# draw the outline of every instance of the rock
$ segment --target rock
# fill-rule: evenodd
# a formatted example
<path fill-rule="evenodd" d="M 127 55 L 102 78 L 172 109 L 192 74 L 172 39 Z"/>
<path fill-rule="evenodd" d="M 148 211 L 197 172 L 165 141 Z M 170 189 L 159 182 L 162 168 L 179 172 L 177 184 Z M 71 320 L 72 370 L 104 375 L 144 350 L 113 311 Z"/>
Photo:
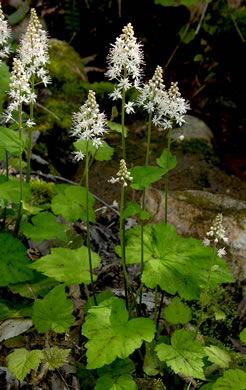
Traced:
<path fill-rule="evenodd" d="M 186 123 L 185 123 L 180 127 L 175 128 L 172 132 L 172 136 L 171 136 L 173 140 L 176 140 L 179 136 L 184 135 L 186 141 L 197 139 L 199 139 L 207 141 L 208 145 L 212 147 L 211 140 L 213 137 L 212 131 L 210 129 L 202 120 L 194 116 L 190 115 L 186 115 Z"/>
<path fill-rule="evenodd" d="M 229 241 L 226 249 L 228 254 L 224 257 L 228 264 L 230 269 L 237 281 L 241 282 L 246 280 L 246 202 L 234 199 L 226 195 L 214 194 L 204 191 L 193 190 L 181 191 L 170 191 L 168 197 L 168 223 L 172 224 L 176 227 L 178 234 L 191 236 L 202 240 L 210 229 L 213 220 L 218 213 L 222 213 L 224 217 L 224 224 Z M 148 189 L 146 192 L 146 210 L 151 214 L 151 222 L 158 223 L 164 220 L 165 201 L 164 200 L 164 192 L 154 189 Z"/>

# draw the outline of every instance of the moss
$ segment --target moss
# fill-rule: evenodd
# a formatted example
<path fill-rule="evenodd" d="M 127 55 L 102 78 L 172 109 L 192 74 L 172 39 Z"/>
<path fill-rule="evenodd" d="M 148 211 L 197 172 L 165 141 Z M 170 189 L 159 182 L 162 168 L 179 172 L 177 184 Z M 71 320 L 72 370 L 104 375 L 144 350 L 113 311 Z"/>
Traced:
<path fill-rule="evenodd" d="M 199 154 L 199 153 L 203 155 L 206 161 L 211 161 L 214 165 L 218 165 L 220 164 L 220 160 L 213 149 L 208 144 L 206 140 L 198 139 L 194 139 L 190 140 L 184 141 L 182 143 L 176 146 L 177 147 L 181 149 L 183 153 Z"/>
<path fill-rule="evenodd" d="M 33 196 L 33 200 L 35 205 L 42 205 L 48 203 L 50 203 L 52 197 L 55 193 L 55 188 L 54 190 L 55 184 L 53 183 L 47 183 L 41 179 L 39 180 L 32 180 L 30 181 L 30 185 Z"/>

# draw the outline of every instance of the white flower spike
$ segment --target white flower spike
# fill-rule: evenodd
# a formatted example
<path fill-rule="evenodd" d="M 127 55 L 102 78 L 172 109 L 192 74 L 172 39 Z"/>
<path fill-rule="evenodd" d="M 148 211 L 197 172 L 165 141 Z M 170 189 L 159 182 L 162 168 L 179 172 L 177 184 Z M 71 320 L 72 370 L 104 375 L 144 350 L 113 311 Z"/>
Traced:
<path fill-rule="evenodd" d="M 20 44 L 18 51 L 18 55 L 29 78 L 34 75 L 36 78 L 41 80 L 46 87 L 51 81 L 46 66 L 49 62 L 48 45 L 48 39 L 47 32 L 43 29 L 41 24 L 36 13 L 35 9 L 31 9 L 31 14 L 29 23 L 26 32 L 22 38 Z"/>
<path fill-rule="evenodd" d="M 8 57 L 10 53 L 10 45 L 8 44 L 8 40 L 9 40 L 11 35 L 11 31 L 9 27 L 8 26 L 7 19 L 6 21 L 2 10 L 1 1 L 0 3 L 0 64 L 3 58 L 4 59 Z"/>
<path fill-rule="evenodd" d="M 123 158 L 120 162 L 120 168 L 116 175 L 117 175 L 117 178 L 112 177 L 109 181 L 108 179 L 109 182 L 113 184 L 116 183 L 120 183 L 125 187 L 127 187 L 128 183 L 128 181 L 132 181 L 134 179 L 130 176 L 130 172 L 127 169 L 127 167 L 124 159 Z"/>
<path fill-rule="evenodd" d="M 78 112 L 73 114 L 73 121 L 71 135 L 73 136 L 78 140 L 82 139 L 87 141 L 91 140 L 93 145 L 97 148 L 102 145 L 102 139 L 103 135 L 107 132 L 106 123 L 106 118 L 104 113 L 100 113 L 99 106 L 96 101 L 96 96 L 94 91 L 90 90 L 88 95 L 88 99 L 86 100 L 85 104 L 81 106 Z M 84 158 L 83 153 L 79 152 L 75 152 L 75 160 L 78 161 Z"/>

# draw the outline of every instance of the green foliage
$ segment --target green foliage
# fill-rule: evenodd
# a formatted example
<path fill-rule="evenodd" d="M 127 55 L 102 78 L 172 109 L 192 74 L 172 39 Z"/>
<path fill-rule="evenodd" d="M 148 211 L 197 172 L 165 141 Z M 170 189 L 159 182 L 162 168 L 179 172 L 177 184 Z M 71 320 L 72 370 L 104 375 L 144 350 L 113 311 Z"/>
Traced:
<path fill-rule="evenodd" d="M 134 166 L 136 167 L 130 169 L 131 176 L 133 177 L 133 181 L 131 183 L 131 188 L 138 190 L 143 190 L 150 187 L 152 183 L 153 183 L 159 180 L 163 175 L 167 173 L 167 170 L 165 169 L 160 168 L 152 166 Z"/>
<path fill-rule="evenodd" d="M 154 288 L 158 285 L 165 291 L 174 295 L 177 291 L 181 297 L 188 300 L 195 299 L 199 299 L 201 288 L 205 288 L 212 251 L 212 248 L 204 246 L 201 241 L 191 238 L 183 238 L 176 233 L 174 226 L 161 223 L 157 225 L 146 225 L 144 228 L 144 234 L 143 238 L 144 246 L 144 260 L 146 262 L 142 276 L 142 281 L 148 288 Z M 141 232 L 140 227 L 135 227 L 127 232 L 126 261 L 127 264 L 141 263 L 141 252 L 140 248 L 141 244 L 140 238 Z M 229 271 L 225 262 L 216 256 L 214 264 L 218 266 L 211 274 L 210 286 L 214 287 L 217 283 L 233 282 L 234 279 Z M 120 248 L 116 246 L 116 252 L 120 255 Z"/>
<path fill-rule="evenodd" d="M 121 390 L 125 389 L 126 390 L 135 390 L 137 389 L 136 385 L 131 376 L 131 374 L 135 371 L 135 367 L 133 362 L 128 358 L 122 360 L 117 358 L 110 366 L 106 365 L 96 371 L 100 377 L 96 384 L 95 390 L 105 390 L 103 389 Z"/>
<path fill-rule="evenodd" d="M 20 283 L 15 284 L 9 286 L 10 290 L 15 294 L 19 294 L 23 297 L 31 299 L 34 299 L 40 296 L 43 297 L 55 286 L 55 280 L 46 277 L 40 273 L 36 272 L 34 272 L 34 276 L 32 280 L 30 282 Z"/>
<path fill-rule="evenodd" d="M 32 218 L 32 223 L 25 222 L 21 225 L 21 229 L 23 233 L 26 237 L 30 238 L 35 241 L 38 241 L 54 239 L 59 239 L 66 242 L 67 238 L 66 234 L 67 226 L 59 223 L 55 220 L 58 219 L 52 214 L 48 212 L 42 212 Z"/>
<path fill-rule="evenodd" d="M 43 256 L 42 258 L 31 265 L 31 268 L 43 273 L 47 276 L 55 279 L 60 282 L 64 282 L 67 284 L 80 284 L 82 283 L 87 284 L 91 284 L 89 269 L 89 265 L 88 248 L 83 246 L 82 247 L 74 250 L 66 248 L 51 248 L 51 255 Z M 91 251 L 92 268 L 96 267 L 100 264 L 100 260 L 99 256 L 95 253 Z M 96 280 L 96 276 L 94 275 L 94 280 Z"/>
<path fill-rule="evenodd" d="M 100 161 L 104 161 L 109 160 L 111 159 L 114 152 L 114 148 L 110 147 L 107 143 L 106 141 L 102 141 L 102 145 L 98 148 L 94 147 L 91 140 L 89 140 L 88 143 L 88 152 L 91 153 L 92 157 L 96 159 L 94 160 Z M 82 151 L 85 155 L 86 151 L 86 145 L 87 141 L 82 139 L 73 143 L 74 146 L 77 151 Z"/>
<path fill-rule="evenodd" d="M 64 219 L 65 219 L 71 222 L 75 222 L 80 219 L 86 222 L 86 190 L 84 187 L 67 185 L 58 185 L 55 187 L 58 192 L 58 194 L 53 197 L 51 205 L 52 211 L 57 215 L 62 215 Z M 95 222 L 95 214 L 93 208 L 95 201 L 93 197 L 89 194 L 89 222 Z"/>
<path fill-rule="evenodd" d="M 9 354 L 7 358 L 8 362 L 8 369 L 18 380 L 23 381 L 27 374 L 28 374 L 33 370 L 37 370 L 40 364 L 43 357 L 43 352 L 40 350 L 27 351 L 26 349 L 22 348 L 14 350 L 15 351 L 10 354 Z"/>
<path fill-rule="evenodd" d="M 107 121 L 107 124 L 110 130 L 121 134 L 122 132 L 122 128 L 121 124 L 116 123 L 111 121 Z M 124 126 L 124 135 L 126 139 L 128 132 L 128 128 Z"/>
<path fill-rule="evenodd" d="M 203 372 L 203 357 L 205 357 L 204 349 L 201 343 L 195 339 L 195 333 L 188 331 L 183 330 L 185 329 L 181 329 L 174 332 L 171 338 L 171 345 L 163 344 L 157 345 L 155 349 L 160 360 L 165 362 L 168 366 L 172 368 L 175 373 L 182 372 L 186 376 L 192 377 L 194 378 L 205 379 Z"/>
<path fill-rule="evenodd" d="M 3 299 L 0 299 L 0 320 L 3 320 L 12 318 L 16 318 L 31 317 L 32 309 L 32 308 L 29 303 L 28 301 L 28 303 L 24 301 L 23 303 L 19 304 L 9 302 Z"/>
<path fill-rule="evenodd" d="M 149 376 L 156 376 L 159 372 L 161 363 L 155 351 L 155 348 L 157 344 L 157 342 L 158 341 L 154 340 L 150 343 L 145 343 L 145 353 L 143 365 L 143 371 Z"/>
<path fill-rule="evenodd" d="M 88 338 L 89 340 L 86 345 L 87 351 L 87 369 L 100 368 L 105 364 L 109 364 L 114 361 L 117 357 L 123 359 L 129 356 L 135 349 L 139 348 L 144 340 L 149 342 L 153 339 L 155 332 L 155 327 L 153 321 L 147 318 L 135 318 L 128 321 L 129 314 L 125 307 L 125 303 L 121 299 L 114 297 L 101 303 L 97 306 L 92 307 L 89 311 L 82 329 L 82 334 Z"/>
<path fill-rule="evenodd" d="M 178 297 L 174 297 L 171 303 L 165 308 L 164 313 L 164 319 L 173 324 L 185 324 L 189 322 L 192 318 L 192 315 L 191 310 L 187 305 L 183 304 L 179 298 Z"/>
<path fill-rule="evenodd" d="M 230 363 L 231 359 L 230 355 L 224 350 L 216 346 L 212 346 L 208 347 L 205 347 L 205 351 L 208 357 L 208 360 L 222 368 L 228 368 Z"/>
<path fill-rule="evenodd" d="M 123 213 L 123 218 L 126 218 L 134 216 L 138 214 L 139 214 L 140 218 L 140 220 L 145 220 L 149 219 L 150 216 L 149 213 L 144 210 L 141 209 L 141 208 L 136 201 L 131 201 L 129 202 L 128 202 L 125 209 Z"/>
<path fill-rule="evenodd" d="M 4 62 L 2 61 L 0 64 L 0 107 L 2 107 L 6 96 L 8 91 L 9 91 L 10 75 L 12 74 L 10 74 L 8 65 Z"/>
<path fill-rule="evenodd" d="M 7 152 L 8 152 L 13 156 L 19 156 L 19 133 L 15 131 L 8 128 L 0 127 L 0 143 Z M 22 153 L 24 149 L 26 147 L 28 138 L 24 135 L 22 135 Z"/>
<path fill-rule="evenodd" d="M 73 305 L 71 300 L 67 299 L 65 292 L 65 285 L 59 285 L 52 290 L 46 295 L 44 299 L 39 299 L 35 300 L 33 308 L 33 314 L 32 319 L 36 329 L 41 333 L 47 332 L 51 329 L 58 333 L 63 333 L 69 330 L 69 328 L 73 325 L 74 321 L 74 317 L 72 315 L 73 309 Z"/>
<path fill-rule="evenodd" d="M 167 159 L 168 149 L 164 149 L 160 157 L 156 159 L 157 164 L 167 172 L 168 172 L 176 167 L 177 163 L 176 157 L 171 155 L 171 153 L 169 154 L 168 163 L 168 168 L 167 165 Z"/>
<path fill-rule="evenodd" d="M 229 369 L 231 370 L 227 370 L 224 374 L 223 377 L 218 378 L 214 385 L 213 386 L 213 390 L 245 390 L 246 382 L 246 374 L 244 371 L 237 369 Z"/>
<path fill-rule="evenodd" d="M 5 176 L 0 176 L 0 199 L 4 201 L 9 201 L 13 203 L 19 203 L 20 201 L 20 185 L 19 180 L 13 177 L 9 177 L 9 179 L 7 182 Z M 31 199 L 31 193 L 29 185 L 27 183 L 23 182 L 23 195 L 22 199 L 27 201 Z"/>
<path fill-rule="evenodd" d="M 246 343 L 246 328 L 244 328 L 240 334 L 240 339 L 245 345 Z"/>
<path fill-rule="evenodd" d="M 6 233 L 0 233 L 0 245 L 1 249 L 0 256 L 0 286 L 7 286 L 11 284 L 28 281 L 33 278 L 33 272 L 27 267 L 29 263 L 26 254 L 26 249 L 24 245 L 17 239 Z"/>
<path fill-rule="evenodd" d="M 68 356 L 71 350 L 69 349 L 61 349 L 57 347 L 51 347 L 53 348 L 49 348 L 42 351 L 43 353 L 43 357 L 44 361 L 47 365 L 48 369 L 52 371 L 64 365 L 64 362 Z"/>

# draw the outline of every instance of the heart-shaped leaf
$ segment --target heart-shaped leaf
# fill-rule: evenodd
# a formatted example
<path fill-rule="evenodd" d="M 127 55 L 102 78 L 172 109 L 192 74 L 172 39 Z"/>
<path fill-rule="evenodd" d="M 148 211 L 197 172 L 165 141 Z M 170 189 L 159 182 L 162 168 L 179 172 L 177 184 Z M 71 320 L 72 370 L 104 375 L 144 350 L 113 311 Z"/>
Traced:
<path fill-rule="evenodd" d="M 139 190 L 143 190 L 150 187 L 152 183 L 153 183 L 161 179 L 162 176 L 166 173 L 167 173 L 167 170 L 158 167 L 150 166 L 137 166 L 135 167 L 130 169 L 131 176 L 133 177 L 133 182 L 132 180 L 131 187 L 134 189 Z"/>

